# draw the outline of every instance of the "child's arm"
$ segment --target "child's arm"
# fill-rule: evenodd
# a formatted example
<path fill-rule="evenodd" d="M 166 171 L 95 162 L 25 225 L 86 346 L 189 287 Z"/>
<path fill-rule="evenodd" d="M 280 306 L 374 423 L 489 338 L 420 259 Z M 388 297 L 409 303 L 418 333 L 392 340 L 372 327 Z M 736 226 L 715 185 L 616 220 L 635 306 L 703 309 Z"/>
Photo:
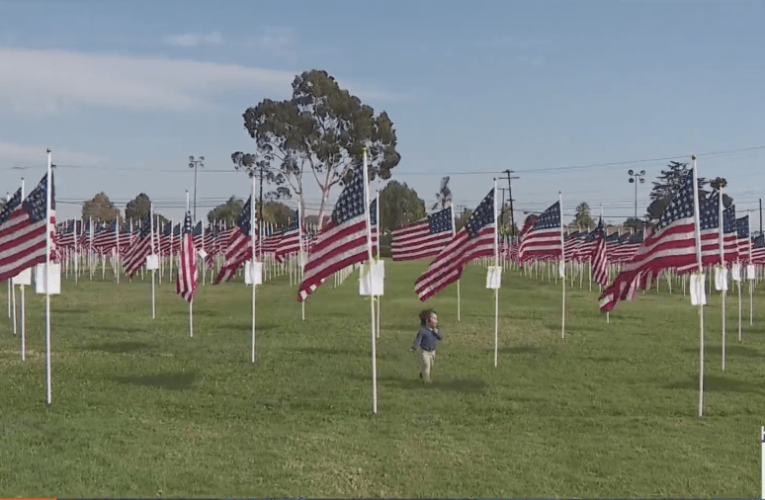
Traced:
<path fill-rule="evenodd" d="M 415 351 L 420 347 L 422 339 L 422 332 L 420 329 L 417 334 L 412 347 L 410 350 Z"/>
<path fill-rule="evenodd" d="M 433 333 L 436 338 L 440 341 L 444 340 L 437 330 L 433 330 Z"/>

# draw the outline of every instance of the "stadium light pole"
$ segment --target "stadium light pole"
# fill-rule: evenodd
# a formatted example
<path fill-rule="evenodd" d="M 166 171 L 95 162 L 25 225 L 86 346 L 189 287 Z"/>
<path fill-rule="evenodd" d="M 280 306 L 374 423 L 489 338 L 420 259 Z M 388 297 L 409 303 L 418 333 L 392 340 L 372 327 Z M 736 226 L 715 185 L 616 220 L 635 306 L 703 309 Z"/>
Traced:
<path fill-rule="evenodd" d="M 634 218 L 637 219 L 637 199 L 638 189 L 637 191 L 638 184 L 641 184 L 645 182 L 644 178 L 646 174 L 645 170 L 638 172 L 632 170 L 628 170 L 629 179 L 629 183 L 635 183 L 635 191 L 634 214 Z"/>
<path fill-rule="evenodd" d="M 197 190 L 197 171 L 199 167 L 204 167 L 204 157 L 200 156 L 198 160 L 195 160 L 194 156 L 189 156 L 189 168 L 193 168 L 195 173 L 194 178 L 194 221 L 196 222 L 196 212 Z"/>

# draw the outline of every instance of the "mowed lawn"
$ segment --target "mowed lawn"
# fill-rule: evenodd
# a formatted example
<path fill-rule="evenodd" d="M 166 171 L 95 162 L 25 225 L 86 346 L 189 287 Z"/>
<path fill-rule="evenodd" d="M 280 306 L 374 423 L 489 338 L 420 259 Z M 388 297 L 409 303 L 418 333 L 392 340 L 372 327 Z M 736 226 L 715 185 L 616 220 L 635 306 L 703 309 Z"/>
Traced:
<path fill-rule="evenodd" d="M 302 322 L 295 289 L 284 276 L 258 289 L 258 365 L 250 364 L 250 290 L 240 282 L 200 288 L 194 306 L 194 339 L 188 338 L 188 308 L 166 281 L 157 290 L 157 320 L 150 319 L 150 281 L 102 282 L 98 271 L 94 280 L 64 281 L 63 294 L 52 298 L 53 405 L 45 405 L 44 336 L 44 297 L 27 293 L 28 358 L 20 362 L 18 342 L 7 321 L 0 331 L 0 491 L 3 496 L 50 497 L 573 497 L 693 497 L 756 498 L 760 489 L 760 427 L 765 421 L 765 303 L 761 289 L 756 293 L 754 326 L 749 327 L 747 301 L 743 342 L 737 341 L 737 296 L 730 297 L 727 371 L 721 371 L 720 298 L 714 294 L 706 311 L 706 417 L 697 418 L 699 343 L 698 313 L 677 284 L 673 294 L 648 292 L 633 303 L 619 305 L 608 325 L 597 309 L 597 295 L 575 287 L 567 290 L 567 337 L 560 339 L 561 285 L 507 272 L 500 295 L 499 366 L 494 368 L 494 293 L 485 289 L 485 268 L 470 266 L 462 279 L 462 322 L 456 322 L 456 288 L 452 286 L 427 304 L 438 310 L 446 341 L 439 347 L 432 386 L 420 384 L 416 357 L 408 351 L 417 328 L 417 314 L 423 306 L 412 292 L 413 282 L 426 264 L 387 263 L 381 334 L 377 347 L 378 415 L 371 414 L 371 344 L 368 300 L 358 296 L 357 272 L 336 289 L 331 281 L 313 295 Z M 5 284 L 0 287 L 0 305 L 7 303 Z"/>

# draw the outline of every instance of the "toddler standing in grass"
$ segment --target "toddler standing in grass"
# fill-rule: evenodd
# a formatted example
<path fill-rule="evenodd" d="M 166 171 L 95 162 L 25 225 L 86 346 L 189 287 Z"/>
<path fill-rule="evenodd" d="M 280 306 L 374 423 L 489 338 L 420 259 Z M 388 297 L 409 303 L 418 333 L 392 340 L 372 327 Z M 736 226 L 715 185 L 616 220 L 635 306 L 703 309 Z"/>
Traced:
<path fill-rule="evenodd" d="M 436 354 L 436 344 L 443 339 L 438 331 L 438 318 L 436 312 L 430 308 L 422 311 L 419 315 L 421 325 L 410 351 L 415 352 L 419 349 L 420 372 L 420 378 L 428 384 L 431 380 L 431 373 Z"/>

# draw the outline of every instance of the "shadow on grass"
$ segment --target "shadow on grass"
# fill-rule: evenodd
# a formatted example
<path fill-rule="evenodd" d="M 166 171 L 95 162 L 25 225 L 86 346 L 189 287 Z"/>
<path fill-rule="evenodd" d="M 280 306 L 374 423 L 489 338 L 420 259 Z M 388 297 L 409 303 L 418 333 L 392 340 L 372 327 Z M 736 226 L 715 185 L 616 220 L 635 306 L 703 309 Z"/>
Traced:
<path fill-rule="evenodd" d="M 97 332 L 106 333 L 106 334 L 114 332 L 123 333 L 134 333 L 147 331 L 145 329 L 134 326 L 111 325 L 103 327 L 102 326 L 86 325 L 78 327 L 84 330 L 88 330 Z"/>
<path fill-rule="evenodd" d="M 527 354 L 536 355 L 549 356 L 553 354 L 553 352 L 547 348 L 545 348 L 538 346 L 515 346 L 513 347 L 500 347 L 498 350 L 499 353 L 512 354 L 516 354 L 520 355 Z M 493 352 L 495 350 L 492 348 L 488 348 L 485 350 Z"/>
<path fill-rule="evenodd" d="M 240 322 L 216 322 L 213 330 L 221 330 L 242 331 L 251 332 L 251 323 L 247 321 Z M 277 325 L 267 324 L 261 325 L 256 322 L 256 334 L 262 332 L 274 329 Z M 186 317 L 188 314 L 186 311 Z"/>
<path fill-rule="evenodd" d="M 52 307 L 52 313 L 59 314 L 75 315 L 80 314 L 85 314 L 90 313 L 97 308 L 90 309 L 82 308 L 56 308 Z"/>
<path fill-rule="evenodd" d="M 181 391 L 193 388 L 197 380 L 197 373 L 177 372 L 175 373 L 167 373 L 152 375 L 113 377 L 118 383 L 136 385 L 147 387 L 152 387 L 170 390 Z"/>
<path fill-rule="evenodd" d="M 155 346 L 144 342 L 137 342 L 125 341 L 123 342 L 110 342 L 86 345 L 83 349 L 89 351 L 99 351 L 109 353 L 126 353 L 136 351 L 146 351 Z"/>
<path fill-rule="evenodd" d="M 589 361 L 600 363 L 611 363 L 628 362 L 625 358 L 620 357 L 606 356 L 594 356 L 585 358 Z"/>
<path fill-rule="evenodd" d="M 704 391 L 711 391 L 730 392 L 750 394 L 765 395 L 765 391 L 758 385 L 753 383 L 711 375 L 705 375 L 704 380 Z M 665 385 L 665 388 L 672 389 L 686 389 L 698 391 L 699 387 L 698 377 L 692 376 L 687 379 L 674 382 Z"/>
<path fill-rule="evenodd" d="M 759 358 L 763 357 L 762 352 L 754 348 L 738 344 L 736 345 L 730 345 L 726 346 L 726 359 L 728 356 L 737 357 Z M 721 356 L 721 346 L 717 345 L 712 349 L 710 345 L 705 348 L 705 355 Z M 699 348 L 686 347 L 682 349 L 683 352 L 694 353 L 698 354 Z"/>
<path fill-rule="evenodd" d="M 371 351 L 367 349 L 332 348 L 328 347 L 304 347 L 300 348 L 288 348 L 288 350 L 292 352 L 311 356 L 315 355 L 322 356 L 351 356 L 367 358 L 371 358 Z M 390 356 L 382 353 L 378 350 L 376 354 L 377 359 L 389 359 Z"/>
<path fill-rule="evenodd" d="M 378 384 L 402 389 L 419 390 L 437 389 L 438 390 L 469 393 L 480 393 L 484 391 L 488 388 L 488 384 L 484 380 L 464 379 L 440 379 L 437 375 L 433 377 L 432 383 L 427 384 L 423 383 L 417 376 L 413 377 L 388 376 L 378 377 Z M 370 377 L 357 377 L 365 381 L 369 381 Z"/>

